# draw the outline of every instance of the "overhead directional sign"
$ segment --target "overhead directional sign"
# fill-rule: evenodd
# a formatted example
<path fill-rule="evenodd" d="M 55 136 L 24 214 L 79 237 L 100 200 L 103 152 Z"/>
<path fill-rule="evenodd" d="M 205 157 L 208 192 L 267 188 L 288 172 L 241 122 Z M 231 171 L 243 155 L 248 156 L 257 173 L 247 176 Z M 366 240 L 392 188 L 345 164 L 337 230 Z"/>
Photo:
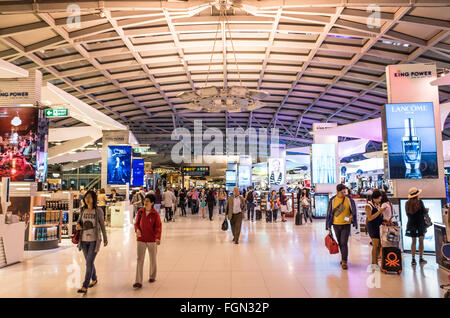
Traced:
<path fill-rule="evenodd" d="M 49 109 L 45 110 L 45 117 L 49 118 L 62 117 L 68 117 L 69 112 L 67 108 L 62 108 L 60 109 Z"/>

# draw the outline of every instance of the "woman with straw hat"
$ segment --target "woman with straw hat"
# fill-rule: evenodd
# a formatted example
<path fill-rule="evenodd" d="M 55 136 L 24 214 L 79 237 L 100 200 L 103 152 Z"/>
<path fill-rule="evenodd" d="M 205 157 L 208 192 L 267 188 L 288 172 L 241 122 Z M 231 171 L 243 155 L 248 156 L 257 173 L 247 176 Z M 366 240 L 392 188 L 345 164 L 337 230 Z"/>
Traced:
<path fill-rule="evenodd" d="M 422 200 L 419 197 L 422 191 L 422 190 L 414 187 L 409 189 L 408 201 L 406 203 L 406 211 L 408 219 L 405 236 L 411 237 L 412 241 L 411 251 L 412 255 L 412 265 L 416 265 L 415 255 L 416 251 L 416 241 L 419 237 L 419 260 L 420 264 L 425 264 L 428 262 L 423 258 L 424 246 L 424 236 L 426 232 L 426 228 L 425 223 L 424 216 L 427 212 Z"/>

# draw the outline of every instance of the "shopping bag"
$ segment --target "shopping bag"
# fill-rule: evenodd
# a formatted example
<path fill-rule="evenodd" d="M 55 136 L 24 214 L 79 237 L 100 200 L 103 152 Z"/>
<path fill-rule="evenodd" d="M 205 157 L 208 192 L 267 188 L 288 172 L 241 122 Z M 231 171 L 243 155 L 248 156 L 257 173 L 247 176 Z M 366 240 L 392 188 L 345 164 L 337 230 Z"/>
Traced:
<path fill-rule="evenodd" d="M 77 244 L 79 243 L 80 233 L 80 232 L 81 231 L 77 230 L 72 238 L 72 242 L 73 244 Z"/>
<path fill-rule="evenodd" d="M 227 231 L 228 229 L 228 221 L 226 217 L 225 218 L 222 224 L 221 228 L 223 231 Z"/>
<path fill-rule="evenodd" d="M 339 253 L 339 248 L 338 244 L 332 235 L 333 234 L 328 234 L 325 239 L 325 245 L 331 254 L 335 254 Z"/>

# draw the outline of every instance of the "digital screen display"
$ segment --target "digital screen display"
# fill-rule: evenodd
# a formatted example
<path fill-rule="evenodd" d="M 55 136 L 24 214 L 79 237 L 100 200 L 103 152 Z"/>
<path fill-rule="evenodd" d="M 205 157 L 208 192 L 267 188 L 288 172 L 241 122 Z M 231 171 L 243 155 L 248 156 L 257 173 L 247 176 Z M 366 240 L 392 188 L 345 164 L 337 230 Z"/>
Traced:
<path fill-rule="evenodd" d="M 438 171 L 435 124 L 434 117 L 433 103 L 429 102 L 422 103 L 406 103 L 386 104 L 385 109 L 385 117 L 386 129 L 385 138 L 387 137 L 388 162 L 390 179 L 409 179 L 438 178 Z"/>
<path fill-rule="evenodd" d="M 336 155 L 335 144 L 312 144 L 311 150 L 312 180 L 313 184 L 332 184 L 337 183 L 336 176 Z"/>
<path fill-rule="evenodd" d="M 183 166 L 182 171 L 185 176 L 208 176 L 210 175 L 209 166 L 205 166 L 201 167 L 184 167 Z"/>
<path fill-rule="evenodd" d="M 327 212 L 329 200 L 329 195 L 327 194 L 315 194 L 314 197 L 314 206 L 315 208 L 313 212 L 313 217 L 320 218 L 324 218 L 327 216 Z"/>
<path fill-rule="evenodd" d="M 429 209 L 429 215 L 433 223 L 443 223 L 442 212 L 442 203 L 440 199 L 422 199 L 425 207 Z M 402 228 L 402 235 L 403 249 L 407 251 L 411 250 L 411 238 L 405 235 L 407 227 L 408 218 L 406 212 L 406 205 L 407 199 L 401 199 L 400 202 L 401 224 Z M 435 243 L 434 230 L 432 226 L 428 228 L 424 238 L 424 252 L 435 252 Z"/>
<path fill-rule="evenodd" d="M 131 146 L 108 146 L 107 165 L 107 183 L 114 185 L 125 185 L 126 183 L 130 183 L 131 175 L 131 153 L 132 149 Z"/>
<path fill-rule="evenodd" d="M 238 181 L 239 187 L 247 187 L 251 186 L 251 166 L 243 166 L 239 165 L 238 170 L 238 177 L 239 183 Z"/>
<path fill-rule="evenodd" d="M 144 159 L 133 159 L 133 165 L 132 169 L 133 173 L 132 182 L 132 186 L 143 186 L 144 184 Z"/>
<path fill-rule="evenodd" d="M 226 170 L 226 185 L 227 187 L 236 186 L 236 180 L 237 176 L 236 175 L 236 171 L 234 170 Z"/>
<path fill-rule="evenodd" d="M 38 140 L 37 132 L 38 128 L 38 108 L 34 107 L 0 107 L 0 177 L 10 177 L 12 181 L 27 181 L 34 182 L 36 177 L 37 140 Z"/>
<path fill-rule="evenodd" d="M 271 186 L 274 185 L 276 186 L 285 184 L 285 166 L 286 162 L 285 158 L 269 158 L 268 162 L 269 164 L 269 182 Z"/>
<path fill-rule="evenodd" d="M 46 182 L 48 169 L 48 144 L 49 124 L 49 120 L 44 115 L 43 111 L 42 109 L 38 121 L 38 127 L 37 149 L 36 168 L 35 166 L 36 172 L 36 182 Z"/>

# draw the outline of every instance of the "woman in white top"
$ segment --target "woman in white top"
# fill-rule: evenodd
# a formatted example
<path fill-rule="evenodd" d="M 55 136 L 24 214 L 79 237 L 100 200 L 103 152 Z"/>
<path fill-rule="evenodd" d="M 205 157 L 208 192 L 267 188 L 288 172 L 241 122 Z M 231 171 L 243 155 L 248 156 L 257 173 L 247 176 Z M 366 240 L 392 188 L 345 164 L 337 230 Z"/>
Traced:
<path fill-rule="evenodd" d="M 383 216 L 383 221 L 386 222 L 391 222 L 391 220 L 393 216 L 393 212 L 392 205 L 388 198 L 387 193 L 384 191 L 382 191 L 382 198 L 380 203 L 381 205 L 381 209 L 384 209 Z"/>

